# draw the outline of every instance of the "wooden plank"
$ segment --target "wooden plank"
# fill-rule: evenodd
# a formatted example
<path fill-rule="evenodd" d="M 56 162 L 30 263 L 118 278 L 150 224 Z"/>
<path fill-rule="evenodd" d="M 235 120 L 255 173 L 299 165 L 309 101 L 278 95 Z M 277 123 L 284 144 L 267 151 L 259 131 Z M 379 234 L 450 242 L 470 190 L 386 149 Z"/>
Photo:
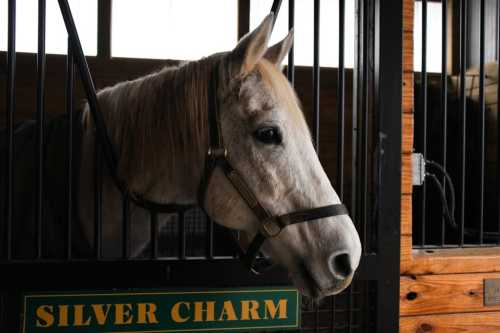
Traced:
<path fill-rule="evenodd" d="M 404 33 L 409 33 L 413 34 L 414 24 L 414 1 L 405 0 L 403 4 L 403 29 Z"/>
<path fill-rule="evenodd" d="M 411 153 L 405 153 L 403 154 L 402 155 L 402 168 L 401 172 L 402 176 L 401 183 L 401 190 L 402 194 L 411 194 L 413 189 L 412 182 L 412 166 Z"/>
<path fill-rule="evenodd" d="M 414 136 L 413 138 L 414 131 L 414 119 L 413 114 L 404 113 L 402 117 L 402 153 L 407 154 L 411 154 L 413 151 Z"/>
<path fill-rule="evenodd" d="M 411 237 L 407 236 L 402 236 L 401 241 L 401 275 L 443 274 L 460 273 L 477 273 L 500 272 L 500 248 L 477 248 L 422 250 L 411 250 Z"/>
<path fill-rule="evenodd" d="M 403 72 L 413 72 L 413 61 L 414 63 L 413 54 L 413 50 L 414 46 L 413 39 L 413 3 L 411 5 L 404 9 L 403 25 L 404 29 L 403 34 Z"/>
<path fill-rule="evenodd" d="M 407 72 L 403 73 L 403 91 L 402 96 L 403 104 L 402 102 L 403 108 L 403 113 L 413 113 L 414 111 L 414 73 L 412 72 Z"/>
<path fill-rule="evenodd" d="M 408 274 L 408 272 L 412 270 L 414 262 L 413 256 L 412 241 L 412 235 L 401 235 L 400 248 L 400 270 L 401 274 Z"/>
<path fill-rule="evenodd" d="M 413 62 L 414 0 L 405 0 L 403 3 L 403 67 L 402 108 L 403 112 L 402 125 L 402 167 L 401 182 L 402 186 L 401 209 L 401 218 L 400 271 L 407 270 L 407 265 L 411 264 L 412 260 L 412 187 L 411 164 L 411 155 L 413 146 L 414 134 L 413 122 L 414 102 L 414 85 Z"/>
<path fill-rule="evenodd" d="M 413 34 L 411 33 L 403 33 L 403 72 L 405 73 L 409 72 L 412 73 L 413 71 Z"/>
<path fill-rule="evenodd" d="M 483 284 L 485 279 L 500 279 L 500 273 L 481 273 L 477 274 L 447 274 L 435 275 L 403 276 L 400 280 L 400 315 L 403 316 L 465 312 L 476 312 L 500 310 L 500 305 L 496 306 L 484 306 L 484 288 Z"/>
<path fill-rule="evenodd" d="M 401 198 L 401 235 L 411 235 L 412 233 L 412 195 L 410 194 L 404 194 Z"/>
<path fill-rule="evenodd" d="M 453 314 L 445 315 L 417 316 L 418 317 L 405 317 L 400 319 L 400 333 L 479 333 L 496 333 L 500 332 L 500 312 L 492 312 L 490 313 Z"/>

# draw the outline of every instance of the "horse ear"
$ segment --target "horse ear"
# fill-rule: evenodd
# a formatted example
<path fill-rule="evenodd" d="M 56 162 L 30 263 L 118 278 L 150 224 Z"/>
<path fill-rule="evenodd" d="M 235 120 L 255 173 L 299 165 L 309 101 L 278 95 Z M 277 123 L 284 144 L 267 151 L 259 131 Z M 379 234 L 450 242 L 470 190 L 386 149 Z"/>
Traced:
<path fill-rule="evenodd" d="M 231 53 L 231 58 L 235 66 L 237 75 L 244 77 L 251 72 L 264 55 L 265 54 L 272 29 L 274 18 L 274 14 L 270 13 L 257 28 L 243 37 Z"/>
<path fill-rule="evenodd" d="M 280 42 L 270 47 L 266 52 L 264 56 L 265 58 L 278 67 L 280 67 L 283 60 L 289 52 L 293 44 L 294 36 L 294 32 L 292 28 L 286 37 Z"/>

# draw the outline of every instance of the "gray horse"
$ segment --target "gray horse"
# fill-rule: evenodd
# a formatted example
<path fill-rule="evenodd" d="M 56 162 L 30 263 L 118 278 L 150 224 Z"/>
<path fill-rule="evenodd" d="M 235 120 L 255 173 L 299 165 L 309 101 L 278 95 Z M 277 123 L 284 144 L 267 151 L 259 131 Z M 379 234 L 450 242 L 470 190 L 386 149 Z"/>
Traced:
<path fill-rule="evenodd" d="M 99 92 L 98 98 L 103 116 L 112 141 L 118 153 L 118 175 L 126 184 L 129 190 L 157 202 L 184 204 L 196 204 L 198 187 L 202 176 L 208 143 L 207 113 L 210 76 L 215 64 L 219 64 L 217 95 L 219 101 L 220 125 L 231 163 L 243 176 L 258 199 L 273 216 L 300 210 L 341 203 L 321 165 L 313 146 L 309 131 L 294 91 L 280 70 L 281 63 L 292 45 L 292 32 L 281 42 L 268 48 L 273 18 L 269 15 L 255 30 L 243 37 L 232 51 L 214 55 L 175 67 L 169 67 L 132 81 L 122 82 Z M 263 250 L 272 260 L 288 269 L 292 281 L 303 294 L 318 298 L 338 293 L 349 285 L 360 260 L 361 250 L 359 237 L 351 219 L 346 215 L 325 218 L 314 223 L 302 223 L 290 226 L 264 243 Z M 88 108 L 74 126 L 79 135 L 77 142 L 78 184 L 75 198 L 77 210 L 74 231 L 79 250 L 83 255 L 93 247 L 94 233 L 94 183 L 95 131 Z M 55 240 L 64 236 L 67 196 L 65 186 L 66 174 L 64 152 L 67 146 L 63 139 L 55 139 L 47 145 L 47 159 L 54 158 L 45 166 L 47 191 L 44 205 L 48 253 L 61 251 L 63 246 Z M 206 200 L 202 204 L 211 218 L 223 226 L 241 231 L 251 237 L 257 233 L 259 222 L 223 173 L 216 169 L 209 182 Z M 34 161 L 21 153 L 34 148 L 34 130 L 24 129 L 26 140 L 19 139 L 16 155 L 15 201 L 24 205 L 15 211 L 16 233 L 25 235 L 16 247 L 17 252 L 32 247 L 35 238 L 33 218 L 34 198 L 30 174 L 34 174 Z M 116 256 L 121 243 L 122 196 L 108 174 L 104 172 L 103 191 L 104 202 L 102 232 L 103 254 L 109 257 Z M 131 206 L 131 256 L 138 256 L 150 241 L 149 212 L 137 207 Z M 59 133 L 64 139 L 68 124 L 49 126 L 49 135 Z"/>

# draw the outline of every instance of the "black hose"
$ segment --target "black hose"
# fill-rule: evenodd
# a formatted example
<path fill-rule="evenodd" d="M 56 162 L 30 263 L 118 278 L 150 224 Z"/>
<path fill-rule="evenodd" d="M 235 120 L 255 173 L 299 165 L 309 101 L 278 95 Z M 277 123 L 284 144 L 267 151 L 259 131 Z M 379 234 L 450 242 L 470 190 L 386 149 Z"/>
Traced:
<path fill-rule="evenodd" d="M 450 176 L 448 173 L 441 165 L 434 161 L 430 160 L 426 160 L 426 163 L 434 167 L 440 171 L 444 176 L 447 183 L 450 189 L 450 194 L 451 204 L 450 211 L 453 217 L 455 213 L 455 190 L 454 185 Z M 446 193 L 444 190 L 444 186 L 442 190 Z"/>
<path fill-rule="evenodd" d="M 451 207 L 448 202 L 445 189 L 435 174 L 430 172 L 426 172 L 426 177 L 431 178 L 439 191 L 443 207 L 443 214 L 451 227 L 458 230 L 458 226 L 454 218 L 455 212 L 455 189 L 451 178 L 447 171 L 439 164 L 437 162 L 430 160 L 426 160 L 426 164 L 436 168 L 445 178 L 445 182 L 448 184 L 450 191 Z M 500 241 L 500 232 L 495 232 L 483 231 L 483 237 L 495 240 L 496 241 Z M 463 233 L 469 236 L 476 237 L 480 232 L 479 230 L 468 228 L 464 228 Z"/>
<path fill-rule="evenodd" d="M 454 216 L 450 210 L 446 196 L 445 190 L 443 186 L 439 181 L 436 175 L 432 173 L 428 172 L 427 171 L 426 176 L 426 177 L 430 177 L 434 182 L 439 191 L 442 203 L 444 215 L 448 222 L 453 228 L 457 228 L 458 227 L 455 221 Z M 452 211 L 454 208 L 453 206 Z"/>

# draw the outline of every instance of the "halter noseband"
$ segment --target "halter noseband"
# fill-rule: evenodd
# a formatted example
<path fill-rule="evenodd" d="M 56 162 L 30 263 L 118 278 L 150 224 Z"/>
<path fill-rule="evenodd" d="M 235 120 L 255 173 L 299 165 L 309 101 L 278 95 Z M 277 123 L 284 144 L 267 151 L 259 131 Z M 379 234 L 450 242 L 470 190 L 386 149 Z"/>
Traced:
<path fill-rule="evenodd" d="M 209 146 L 205 161 L 205 170 L 198 191 L 198 204 L 202 207 L 204 207 L 209 182 L 215 168 L 219 167 L 230 182 L 260 222 L 259 230 L 251 242 L 246 252 L 238 245 L 241 260 L 253 273 L 259 273 L 260 270 L 255 267 L 255 261 L 261 247 L 266 239 L 275 237 L 285 228 L 290 225 L 317 220 L 328 217 L 348 214 L 347 208 L 342 204 L 336 204 L 298 211 L 278 216 L 273 216 L 264 208 L 238 171 L 234 169 L 228 159 L 228 152 L 224 145 L 220 124 L 217 95 L 219 66 L 217 64 L 212 71 L 209 86 L 208 96 L 209 100 L 208 109 L 209 139 Z"/>

